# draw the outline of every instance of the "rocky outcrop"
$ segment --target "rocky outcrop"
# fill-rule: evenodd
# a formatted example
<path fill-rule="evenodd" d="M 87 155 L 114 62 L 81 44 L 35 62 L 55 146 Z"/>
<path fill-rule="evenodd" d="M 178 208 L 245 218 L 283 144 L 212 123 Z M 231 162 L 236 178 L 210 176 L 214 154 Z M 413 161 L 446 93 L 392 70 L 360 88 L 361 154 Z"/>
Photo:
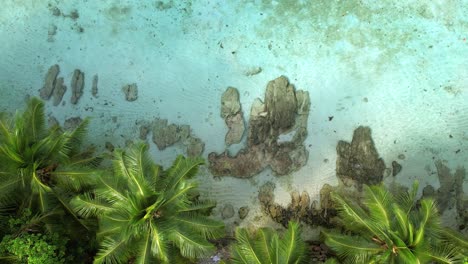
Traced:
<path fill-rule="evenodd" d="M 154 143 L 155 143 L 159 150 L 164 150 L 164 149 L 177 143 L 181 143 L 185 146 L 187 156 L 193 157 L 202 155 L 204 148 L 204 142 L 197 137 L 191 134 L 190 127 L 189 125 L 184 125 L 168 124 L 168 119 L 161 119 L 157 118 L 150 124 L 143 123 L 140 127 L 140 139 L 146 139 L 148 132 L 152 130 L 152 139 Z"/>
<path fill-rule="evenodd" d="M 98 76 L 97 74 L 93 76 L 92 83 L 92 87 L 91 92 L 92 90 L 92 96 L 96 98 L 98 97 Z"/>
<path fill-rule="evenodd" d="M 72 77 L 71 84 L 71 90 L 72 94 L 70 103 L 71 102 L 73 104 L 77 104 L 83 93 L 84 85 L 84 73 L 78 69 L 75 69 Z"/>
<path fill-rule="evenodd" d="M 438 160 L 435 163 L 439 180 L 440 186 L 436 191 L 433 186 L 427 185 L 423 190 L 423 197 L 433 197 L 437 202 L 438 208 L 440 213 L 443 214 L 446 210 L 455 209 L 457 213 L 456 219 L 452 219 L 459 224 L 459 229 L 462 230 L 467 228 L 466 223 L 468 223 L 468 199 L 464 196 L 463 185 L 466 175 L 466 170 L 462 167 L 458 167 L 453 175 L 450 170 L 442 161 Z"/>
<path fill-rule="evenodd" d="M 64 84 L 64 78 L 62 77 L 58 77 L 60 78 L 57 78 L 54 86 L 53 95 L 53 104 L 54 106 L 58 106 L 62 100 L 67 88 Z"/>
<path fill-rule="evenodd" d="M 236 156 L 230 156 L 226 151 L 220 154 L 210 153 L 208 157 L 210 170 L 214 176 L 231 176 L 243 178 L 248 178 L 257 174 L 269 166 L 276 175 L 285 175 L 297 170 L 306 164 L 308 157 L 308 152 L 303 144 L 307 136 L 307 121 L 310 105 L 309 94 L 305 91 L 295 91 L 294 87 L 289 83 L 286 77 L 282 76 L 269 82 L 267 86 L 264 103 L 260 99 L 256 99 L 253 103 L 250 113 L 247 135 L 247 144 Z M 225 109 L 239 109 L 238 105 L 232 104 Z M 222 115 L 230 111 L 222 111 Z"/>
<path fill-rule="evenodd" d="M 128 84 L 122 87 L 122 90 L 125 95 L 125 99 L 130 102 L 137 100 L 138 96 L 138 88 L 136 83 L 132 83 L 134 84 Z"/>
<path fill-rule="evenodd" d="M 363 184 L 377 184 L 382 181 L 385 169 L 386 169 L 384 161 L 379 156 L 371 136 L 371 129 L 368 127 L 359 126 L 354 132 L 351 143 L 344 141 L 339 141 L 337 147 L 336 175 L 347 187 L 355 183 L 360 190 Z"/>
<path fill-rule="evenodd" d="M 229 86 L 223 94 L 221 100 L 221 117 L 225 119 L 225 122 L 229 129 L 225 137 L 225 142 L 227 146 L 238 143 L 241 141 L 243 135 L 245 130 L 245 126 L 243 116 L 239 99 L 239 94 L 237 89 Z"/>
<path fill-rule="evenodd" d="M 45 77 L 44 86 L 39 90 L 40 96 L 41 98 L 45 100 L 49 100 L 52 95 L 54 88 L 55 88 L 56 80 L 60 70 L 59 65 L 55 64 L 56 65 L 51 66 L 48 71 Z"/>
<path fill-rule="evenodd" d="M 293 220 L 302 222 L 312 226 L 316 226 L 318 225 L 328 227 L 333 225 L 331 218 L 337 215 L 337 212 L 331 199 L 330 195 L 333 189 L 330 185 L 326 184 L 323 186 L 320 192 L 320 204 L 316 201 L 311 201 L 309 194 L 304 191 L 301 193 L 295 191 L 291 193 L 291 201 L 285 208 L 274 202 L 274 192 L 275 186 L 273 182 L 268 182 L 260 187 L 258 197 L 263 211 L 275 221 L 287 227 L 289 221 Z"/>

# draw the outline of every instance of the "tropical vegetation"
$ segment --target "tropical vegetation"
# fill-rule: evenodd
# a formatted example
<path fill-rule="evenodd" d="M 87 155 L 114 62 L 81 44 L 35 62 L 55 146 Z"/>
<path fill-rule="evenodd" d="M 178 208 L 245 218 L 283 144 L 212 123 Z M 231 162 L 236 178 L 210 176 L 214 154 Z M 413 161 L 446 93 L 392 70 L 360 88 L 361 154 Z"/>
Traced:
<path fill-rule="evenodd" d="M 34 230 L 58 234 L 62 237 L 71 237 L 86 243 L 91 243 L 95 221 L 81 219 L 70 206 L 71 198 L 91 188 L 100 172 L 95 168 L 99 164 L 100 158 L 94 156 L 91 148 L 82 150 L 82 147 L 88 120 L 83 121 L 78 127 L 72 130 L 65 130 L 57 124 L 47 128 L 43 102 L 36 98 L 31 98 L 28 102 L 25 111 L 19 112 L 15 115 L 1 114 L 0 119 L 0 213 L 1 222 L 0 231 L 1 236 L 9 235 L 11 229 L 7 224 L 10 218 L 18 219 L 28 214 L 36 229 L 23 229 L 16 235 L 17 239 L 38 232 Z"/>
<path fill-rule="evenodd" d="M 279 234 L 271 228 L 262 228 L 258 230 L 250 231 L 244 228 L 240 228 L 236 229 L 235 236 L 237 242 L 233 245 L 232 250 L 233 257 L 232 262 L 234 264 L 283 264 L 304 263 L 306 260 L 306 245 L 300 236 L 301 232 L 299 224 L 292 221 L 288 223 L 288 228 L 280 238 Z"/>
<path fill-rule="evenodd" d="M 130 261 L 138 263 L 187 263 L 187 259 L 193 259 L 210 255 L 216 248 L 206 239 L 214 239 L 224 235 L 224 223 L 213 220 L 206 216 L 215 203 L 197 200 L 192 193 L 196 186 L 195 182 L 188 180 L 196 175 L 198 168 L 204 161 L 200 158 L 186 158 L 179 156 L 168 170 L 163 170 L 152 161 L 148 153 L 148 145 L 142 142 L 126 150 L 116 150 L 113 159 L 113 173 L 102 176 L 96 188 L 92 191 L 76 197 L 73 201 L 73 208 L 84 218 L 95 216 L 99 219 L 99 230 L 96 237 L 101 245 L 93 263 L 126 263 Z"/>
<path fill-rule="evenodd" d="M 361 204 L 335 192 L 333 198 L 338 208 L 340 221 L 347 232 L 343 233 L 338 231 L 324 232 L 325 242 L 335 252 L 342 263 L 428 263 L 432 262 L 441 263 L 460 263 L 467 252 L 468 244 L 466 239 L 442 226 L 434 200 L 429 198 L 417 200 L 418 183 L 416 181 L 410 191 L 404 191 L 393 194 L 381 185 L 375 186 L 365 186 L 363 199 Z"/>

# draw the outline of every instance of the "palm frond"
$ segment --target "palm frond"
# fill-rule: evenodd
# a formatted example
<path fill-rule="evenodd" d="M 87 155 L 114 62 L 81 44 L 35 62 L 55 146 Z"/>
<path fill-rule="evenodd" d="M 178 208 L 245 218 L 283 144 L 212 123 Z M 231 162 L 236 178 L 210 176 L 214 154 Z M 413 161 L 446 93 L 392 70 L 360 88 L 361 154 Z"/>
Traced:
<path fill-rule="evenodd" d="M 26 111 L 23 113 L 22 118 L 27 127 L 28 131 L 27 131 L 32 141 L 36 141 L 44 135 L 45 131 L 45 118 L 44 103 L 40 99 L 33 97 L 28 101 Z"/>
<path fill-rule="evenodd" d="M 108 237 L 101 242 L 101 247 L 95 256 L 94 263 L 97 264 L 103 263 L 108 264 L 118 264 L 125 263 L 130 257 L 129 251 L 125 250 L 128 245 L 122 240 L 118 241 Z"/>
<path fill-rule="evenodd" d="M 198 167 L 203 164 L 204 164 L 204 160 L 201 158 L 186 158 L 181 155 L 179 155 L 174 162 L 170 169 L 168 170 L 164 185 L 170 187 L 177 186 L 179 182 L 183 179 L 189 179 L 193 177 L 198 171 Z M 161 189 L 157 189 L 158 191 Z"/>
<path fill-rule="evenodd" d="M 144 196 L 148 189 L 145 185 L 147 184 L 144 179 L 144 176 L 142 175 L 143 171 L 137 171 L 138 165 L 138 157 L 133 157 L 128 155 L 125 151 L 121 150 L 114 151 L 116 159 L 114 161 L 114 165 L 116 173 L 129 180 L 129 187 L 133 187 L 139 195 Z"/>
<path fill-rule="evenodd" d="M 305 245 L 300 235 L 300 231 L 299 224 L 291 221 L 288 224 L 288 228 L 279 243 L 280 251 L 280 263 L 300 263 L 303 259 L 305 252 Z"/>
<path fill-rule="evenodd" d="M 337 203 L 337 207 L 338 213 L 344 223 L 348 223 L 345 225 L 353 231 L 359 232 L 368 237 L 370 237 L 381 234 L 380 230 L 376 226 L 371 220 L 367 213 L 358 205 L 353 203 L 352 201 L 348 201 L 336 193 L 332 193 L 333 200 Z"/>
<path fill-rule="evenodd" d="M 371 186 L 365 185 L 365 195 L 362 203 L 366 206 L 369 211 L 369 215 L 373 221 L 379 225 L 379 228 L 386 229 L 390 229 L 391 219 L 391 213 L 388 211 L 391 206 L 393 202 L 392 198 L 389 192 L 380 185 L 378 186 Z"/>
<path fill-rule="evenodd" d="M 101 216 L 113 210 L 112 205 L 100 197 L 93 197 L 91 193 L 85 193 L 75 197 L 71 201 L 71 206 L 76 213 L 84 218 L 88 218 L 94 216 Z"/>
<path fill-rule="evenodd" d="M 178 209 L 179 214 L 180 213 L 189 212 L 204 212 L 213 208 L 216 206 L 216 202 L 212 201 L 205 200 L 203 201 L 196 201 L 191 204 L 185 205 L 185 206 Z"/>
<path fill-rule="evenodd" d="M 220 221 L 215 220 L 193 214 L 184 214 L 177 216 L 176 220 L 182 224 L 182 225 L 187 227 L 203 235 L 203 237 L 210 239 L 214 239 L 222 237 L 224 234 L 224 223 Z"/>
<path fill-rule="evenodd" d="M 136 246 L 136 255 L 137 257 L 135 263 L 140 264 L 146 264 L 155 263 L 155 258 L 152 253 L 151 250 L 151 232 L 146 232 L 143 236 L 142 238 Z"/>
<path fill-rule="evenodd" d="M 237 242 L 234 246 L 233 251 L 233 264 L 263 264 L 262 260 L 264 259 L 264 255 L 259 255 L 257 248 L 256 250 L 255 240 L 251 238 L 251 236 L 248 231 L 249 230 L 239 228 L 235 230 L 235 235 Z"/>
<path fill-rule="evenodd" d="M 163 228 L 159 228 L 153 221 L 150 222 L 151 236 L 151 250 L 152 254 L 162 261 L 163 263 L 167 263 L 169 260 L 170 255 L 169 252 L 169 247 L 168 238 L 166 232 L 169 231 L 168 229 L 164 230 Z"/>
<path fill-rule="evenodd" d="M 345 259 L 349 257 L 360 254 L 366 256 L 370 256 L 374 254 L 377 254 L 383 251 L 381 247 L 375 243 L 367 241 L 360 237 L 356 236 L 350 236 L 344 235 L 334 232 L 322 232 L 325 236 L 325 242 L 331 249 L 337 253 L 339 257 Z"/>
<path fill-rule="evenodd" d="M 181 255 L 187 258 L 196 259 L 194 258 L 206 257 L 213 253 L 215 249 L 214 245 L 210 244 L 203 236 L 185 226 L 180 226 L 170 234 L 171 239 L 177 246 L 180 250 Z"/>

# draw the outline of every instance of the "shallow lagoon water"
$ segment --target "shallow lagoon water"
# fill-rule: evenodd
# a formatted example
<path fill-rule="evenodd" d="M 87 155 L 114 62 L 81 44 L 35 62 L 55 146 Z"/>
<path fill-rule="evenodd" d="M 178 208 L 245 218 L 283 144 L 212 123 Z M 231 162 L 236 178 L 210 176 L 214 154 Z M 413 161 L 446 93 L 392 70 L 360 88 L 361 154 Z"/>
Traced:
<path fill-rule="evenodd" d="M 430 184 L 437 188 L 438 182 L 434 161 L 441 160 L 454 171 L 458 166 L 466 166 L 468 132 L 468 1 L 458 1 L 368 1 L 162 1 L 49 1 L 37 0 L 21 1 L 5 0 L 0 11 L 0 50 L 1 110 L 13 110 L 22 105 L 26 96 L 38 96 L 48 68 L 57 63 L 60 67 L 60 75 L 68 86 L 74 70 L 79 69 L 86 75 L 84 92 L 77 105 L 70 104 L 70 89 L 64 94 L 63 104 L 56 107 L 47 102 L 47 111 L 61 122 L 70 117 L 92 117 L 89 139 L 103 148 L 106 140 L 119 147 L 139 136 L 139 123 L 152 121 L 157 117 L 167 119 L 169 123 L 189 124 L 193 133 L 205 143 L 204 158 L 211 152 L 219 153 L 225 150 L 224 137 L 228 129 L 220 115 L 221 95 L 229 85 L 238 89 L 245 119 L 255 98 L 263 98 L 267 82 L 284 74 L 297 89 L 309 91 L 311 106 L 308 122 L 308 136 L 304 144 L 309 152 L 308 163 L 292 175 L 276 177 L 268 170 L 248 180 L 229 177 L 216 179 L 204 168 L 200 176 L 202 195 L 218 201 L 217 217 L 226 203 L 232 204 L 235 209 L 247 205 L 253 209 L 241 224 L 267 225 L 268 221 L 258 209 L 257 188 L 266 181 L 276 181 L 275 198 L 281 204 L 289 204 L 291 190 L 307 191 L 313 199 L 318 199 L 319 190 L 326 182 L 334 186 L 338 181 L 335 173 L 336 145 L 339 140 L 350 141 L 355 128 L 362 125 L 371 127 L 375 146 L 389 168 L 393 160 L 398 160 L 404 168 L 397 176 L 384 178 L 386 182 L 394 181 L 407 185 L 417 178 L 422 186 Z M 156 161 L 168 166 L 182 148 L 178 145 L 159 151 L 152 142 L 151 149 Z M 121 88 L 131 83 L 138 84 L 138 100 L 127 102 Z M 98 98 L 91 95 L 92 77 L 99 75 Z M 243 145 L 235 145 L 229 148 L 234 153 Z M 468 184 L 465 178 L 463 190 L 468 191 Z M 239 220 L 235 217 L 225 221 L 229 223 Z M 397 159 L 400 154 L 404 154 L 405 160 Z"/>

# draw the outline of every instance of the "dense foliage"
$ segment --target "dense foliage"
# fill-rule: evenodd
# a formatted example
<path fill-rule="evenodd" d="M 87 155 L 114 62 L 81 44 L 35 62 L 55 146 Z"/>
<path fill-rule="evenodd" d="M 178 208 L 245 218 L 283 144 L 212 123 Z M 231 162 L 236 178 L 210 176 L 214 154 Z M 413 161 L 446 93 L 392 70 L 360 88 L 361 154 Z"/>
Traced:
<path fill-rule="evenodd" d="M 250 232 L 246 229 L 240 228 L 236 229 L 235 237 L 237 241 L 232 248 L 234 264 L 290 264 L 303 263 L 306 259 L 306 245 L 300 236 L 301 231 L 298 223 L 293 222 L 289 222 L 288 228 L 281 238 L 276 231 L 270 228 L 262 228 L 254 232 Z"/>
<path fill-rule="evenodd" d="M 325 232 L 325 243 L 335 251 L 343 263 L 428 263 L 432 261 L 439 263 L 457 263 L 461 262 L 468 245 L 466 239 L 450 231 L 442 226 L 434 200 L 426 198 L 418 201 L 416 197 L 419 184 L 415 183 L 411 191 L 401 192 L 395 195 L 391 193 L 382 186 L 366 186 L 363 200 L 361 205 L 337 193 L 333 197 L 339 211 L 339 216 L 343 226 L 349 231 L 346 235 L 336 231 Z"/>
<path fill-rule="evenodd" d="M 97 235 L 101 246 L 94 263 L 126 263 L 130 260 L 134 260 L 138 263 L 176 263 L 179 256 L 189 259 L 207 256 L 214 251 L 214 246 L 206 240 L 210 238 L 218 238 L 224 234 L 224 223 L 207 218 L 205 213 L 215 205 L 210 202 L 203 202 L 192 199 L 190 193 L 197 185 L 192 181 L 187 181 L 197 173 L 198 166 L 202 164 L 204 160 L 198 158 L 192 159 L 179 156 L 168 170 L 164 171 L 152 161 L 147 152 L 148 145 L 140 142 L 127 150 L 118 150 L 114 152 L 113 173 L 102 176 L 97 188 L 91 192 L 76 197 L 73 202 L 74 209 L 83 217 L 97 216 L 100 224 Z"/>

